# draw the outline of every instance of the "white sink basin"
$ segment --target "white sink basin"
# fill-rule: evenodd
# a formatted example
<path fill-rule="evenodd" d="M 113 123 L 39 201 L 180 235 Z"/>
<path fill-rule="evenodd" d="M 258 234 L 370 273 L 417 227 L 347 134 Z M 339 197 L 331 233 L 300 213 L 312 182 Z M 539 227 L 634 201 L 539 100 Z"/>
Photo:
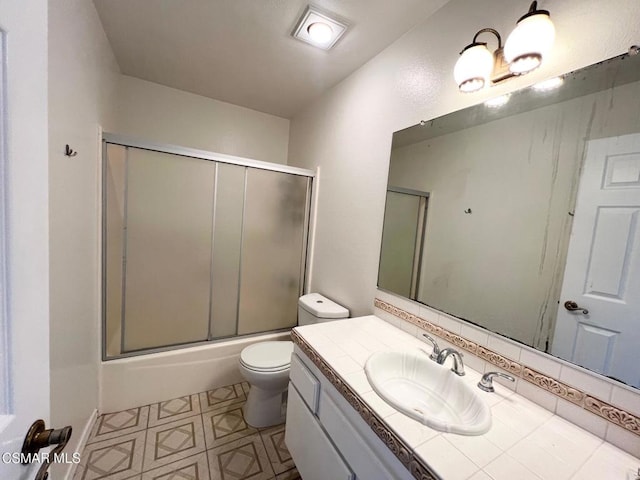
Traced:
<path fill-rule="evenodd" d="M 491 425 L 491 411 L 479 394 L 447 367 L 430 360 L 427 354 L 419 350 L 407 352 L 384 351 L 372 354 L 365 364 L 366 375 L 375 392 L 396 409 L 416 420 L 436 430 L 465 435 L 480 435 L 487 432 Z"/>

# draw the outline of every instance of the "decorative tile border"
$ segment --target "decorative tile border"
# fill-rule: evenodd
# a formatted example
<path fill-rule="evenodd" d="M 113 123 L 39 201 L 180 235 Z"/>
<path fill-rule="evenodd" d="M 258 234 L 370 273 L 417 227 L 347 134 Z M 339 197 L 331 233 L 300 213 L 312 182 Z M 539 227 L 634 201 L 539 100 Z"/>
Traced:
<path fill-rule="evenodd" d="M 450 342 L 460 348 L 479 357 L 488 362 L 538 387 L 563 399 L 571 402 L 591 413 L 599 416 L 613 424 L 619 426 L 636 435 L 640 436 L 640 417 L 579 390 L 552 377 L 536 371 L 527 366 L 506 357 L 486 347 L 480 346 L 458 334 L 454 333 L 417 316 L 409 313 L 391 304 L 376 298 L 374 302 L 374 306 Z"/>
<path fill-rule="evenodd" d="M 326 362 L 296 331 L 292 329 L 291 336 L 293 341 L 306 355 L 354 409 L 396 457 L 411 473 L 417 480 L 441 480 L 438 476 L 412 451 L 386 424 L 359 396 Z"/>

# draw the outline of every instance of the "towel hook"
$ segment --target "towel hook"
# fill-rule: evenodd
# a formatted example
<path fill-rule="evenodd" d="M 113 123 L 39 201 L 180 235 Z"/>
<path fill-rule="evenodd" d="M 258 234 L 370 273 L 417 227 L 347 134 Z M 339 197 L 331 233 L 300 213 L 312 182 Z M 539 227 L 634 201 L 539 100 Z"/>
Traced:
<path fill-rule="evenodd" d="M 64 155 L 69 157 L 73 157 L 77 155 L 77 152 L 70 148 L 69 144 L 66 144 L 65 146 L 65 150 Z"/>

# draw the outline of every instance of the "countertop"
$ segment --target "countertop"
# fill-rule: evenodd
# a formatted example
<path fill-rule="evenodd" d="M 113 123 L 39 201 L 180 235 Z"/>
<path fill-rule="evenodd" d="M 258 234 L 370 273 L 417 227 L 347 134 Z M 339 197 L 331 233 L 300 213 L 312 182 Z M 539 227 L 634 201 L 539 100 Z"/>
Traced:
<path fill-rule="evenodd" d="M 364 372 L 364 364 L 370 355 L 378 351 L 420 348 L 430 352 L 430 345 L 382 320 L 373 315 L 298 327 L 294 329 L 323 359 L 408 447 L 444 480 L 563 480 L 572 479 L 635 480 L 640 464 L 640 460 L 495 382 L 496 393 L 483 392 L 475 387 L 482 375 L 465 365 L 466 375 L 462 378 L 478 391 L 490 406 L 492 413 L 492 427 L 485 435 L 465 436 L 440 432 L 423 425 L 394 409 L 373 391 Z"/>

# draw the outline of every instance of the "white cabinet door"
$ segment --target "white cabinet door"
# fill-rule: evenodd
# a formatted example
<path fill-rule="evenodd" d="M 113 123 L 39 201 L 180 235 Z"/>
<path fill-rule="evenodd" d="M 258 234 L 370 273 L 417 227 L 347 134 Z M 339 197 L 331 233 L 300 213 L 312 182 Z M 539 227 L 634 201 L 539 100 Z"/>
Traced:
<path fill-rule="evenodd" d="M 308 409 L 294 386 L 290 382 L 288 392 L 287 419 L 286 423 L 285 442 L 301 476 L 305 480 L 354 480 L 354 475 L 326 435 L 318 422 Z"/>
<path fill-rule="evenodd" d="M 595 371 L 621 380 L 636 387 L 640 387 L 639 353 L 640 337 L 640 133 L 589 141 L 579 188 L 571 237 L 552 349 L 553 354 Z M 574 301 L 581 309 L 573 311 L 567 310 L 564 305 L 566 301 Z"/>

